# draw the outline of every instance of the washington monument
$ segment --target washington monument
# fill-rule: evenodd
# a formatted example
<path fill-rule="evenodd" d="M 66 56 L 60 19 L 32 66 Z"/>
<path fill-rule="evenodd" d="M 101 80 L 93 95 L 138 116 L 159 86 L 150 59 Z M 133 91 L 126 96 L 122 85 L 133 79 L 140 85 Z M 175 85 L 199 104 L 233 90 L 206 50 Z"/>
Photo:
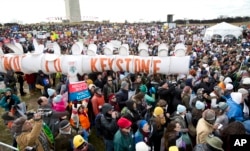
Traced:
<path fill-rule="evenodd" d="M 80 22 L 81 20 L 81 16 L 80 5 L 79 0 L 65 0 L 66 14 L 67 21 L 68 19 L 71 22 Z"/>

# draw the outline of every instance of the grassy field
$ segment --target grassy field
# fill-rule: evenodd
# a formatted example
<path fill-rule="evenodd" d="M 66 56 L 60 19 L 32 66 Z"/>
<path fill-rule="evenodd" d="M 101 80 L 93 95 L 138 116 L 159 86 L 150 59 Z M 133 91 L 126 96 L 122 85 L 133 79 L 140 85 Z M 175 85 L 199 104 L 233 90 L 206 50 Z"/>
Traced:
<path fill-rule="evenodd" d="M 0 142 L 2 142 L 11 145 L 12 143 L 12 137 L 10 131 L 6 126 L 3 121 L 1 117 L 0 119 Z M 40 96 L 39 92 L 37 92 L 32 96 L 28 94 L 26 96 L 22 97 L 20 97 L 22 101 L 24 101 L 28 107 L 28 110 L 35 110 L 37 109 L 37 105 L 36 101 L 39 96 Z M 89 142 L 95 146 L 96 150 L 97 151 L 103 151 L 104 149 L 104 145 L 102 140 L 96 136 L 95 131 L 93 128 L 89 137 Z M 0 151 L 8 151 L 8 149 L 7 148 L 0 145 Z M 4 111 L 1 107 L 0 109 L 0 114 L 1 116 L 4 112 Z M 27 93 L 27 88 L 26 91 Z"/>

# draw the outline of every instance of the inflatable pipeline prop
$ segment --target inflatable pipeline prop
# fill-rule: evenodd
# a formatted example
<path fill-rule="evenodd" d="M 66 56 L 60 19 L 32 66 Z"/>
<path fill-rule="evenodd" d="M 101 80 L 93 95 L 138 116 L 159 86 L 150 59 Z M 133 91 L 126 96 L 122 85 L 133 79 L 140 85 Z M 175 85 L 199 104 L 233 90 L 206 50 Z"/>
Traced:
<path fill-rule="evenodd" d="M 88 48 L 84 48 L 82 42 L 76 42 L 72 47 L 72 55 L 63 55 L 60 53 L 60 49 L 59 45 L 55 42 L 47 43 L 45 47 L 37 43 L 36 39 L 33 39 L 33 42 L 35 50 L 31 53 L 23 54 L 23 50 L 19 43 L 6 44 L 6 46 L 11 49 L 15 53 L 4 54 L 1 48 L 0 51 L 0 71 L 5 73 L 11 69 L 16 72 L 20 71 L 26 74 L 34 73 L 40 70 L 47 74 L 59 72 L 66 74 L 70 72 L 73 74 L 77 73 L 81 74 L 86 73 L 97 72 L 101 72 L 107 70 L 120 71 L 124 71 L 132 73 L 136 73 L 141 72 L 155 74 L 155 73 L 170 74 L 188 73 L 189 69 L 190 56 L 185 56 L 186 48 L 183 44 L 177 44 L 174 52 L 175 56 L 167 56 L 168 52 L 168 48 L 166 44 L 161 44 L 158 51 L 160 56 L 148 56 L 148 47 L 146 43 L 141 43 L 138 48 L 140 56 L 129 55 L 129 46 L 126 44 L 121 45 L 118 51 L 119 55 L 113 55 L 114 48 L 111 43 L 106 44 L 104 51 L 105 55 L 96 55 L 97 50 L 97 46 L 94 44 L 89 44 Z M 44 50 L 49 48 L 54 50 L 54 54 L 43 53 Z M 86 55 L 82 55 L 83 51 L 86 51 Z"/>

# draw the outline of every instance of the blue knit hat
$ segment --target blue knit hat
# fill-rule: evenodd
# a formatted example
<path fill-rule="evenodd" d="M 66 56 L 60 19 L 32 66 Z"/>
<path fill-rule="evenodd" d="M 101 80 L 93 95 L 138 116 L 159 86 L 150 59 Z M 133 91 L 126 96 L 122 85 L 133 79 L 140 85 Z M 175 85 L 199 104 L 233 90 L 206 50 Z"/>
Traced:
<path fill-rule="evenodd" d="M 186 112 L 186 107 L 182 105 L 178 104 L 177 109 L 178 114 L 183 113 L 185 110 Z"/>
<path fill-rule="evenodd" d="M 51 96 L 55 93 L 55 90 L 50 88 L 48 88 L 47 91 L 48 95 Z"/>
<path fill-rule="evenodd" d="M 198 102 L 197 100 L 195 106 L 197 110 L 204 110 L 205 108 L 205 104 L 202 102 L 198 100 Z"/>
<path fill-rule="evenodd" d="M 147 124 L 149 123 L 145 120 L 140 120 L 139 123 L 139 128 L 141 129 Z"/>

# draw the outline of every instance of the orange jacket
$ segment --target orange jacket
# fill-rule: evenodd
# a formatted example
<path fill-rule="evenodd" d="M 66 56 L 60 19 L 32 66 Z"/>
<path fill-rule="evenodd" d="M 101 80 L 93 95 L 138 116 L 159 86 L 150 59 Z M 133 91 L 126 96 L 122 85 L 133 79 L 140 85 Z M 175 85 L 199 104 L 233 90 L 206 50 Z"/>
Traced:
<path fill-rule="evenodd" d="M 92 103 L 93 111 L 95 116 L 100 112 L 99 107 L 99 106 L 103 106 L 104 102 L 105 103 L 103 94 L 102 96 L 97 96 L 99 95 L 95 94 L 92 99 L 91 101 Z"/>

